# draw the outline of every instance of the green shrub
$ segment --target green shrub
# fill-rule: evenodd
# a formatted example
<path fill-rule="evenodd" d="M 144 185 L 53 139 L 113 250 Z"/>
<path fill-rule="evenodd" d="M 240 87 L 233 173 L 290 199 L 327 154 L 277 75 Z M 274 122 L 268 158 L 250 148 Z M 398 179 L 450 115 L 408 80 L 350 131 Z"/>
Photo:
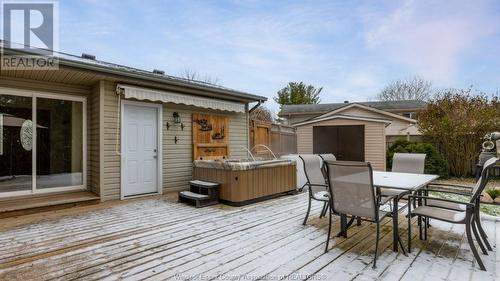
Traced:
<path fill-rule="evenodd" d="M 490 195 L 492 199 L 496 199 L 495 198 L 500 196 L 500 189 L 496 189 L 490 188 L 491 189 L 487 189 L 486 192 Z"/>
<path fill-rule="evenodd" d="M 428 174 L 434 174 L 438 175 L 442 178 L 449 178 L 449 169 L 448 164 L 442 156 L 432 144 L 423 142 L 412 142 L 404 140 L 398 140 L 389 147 L 387 154 L 387 166 L 390 171 L 392 165 L 392 161 L 394 153 L 425 153 L 426 155 L 424 172 Z"/>

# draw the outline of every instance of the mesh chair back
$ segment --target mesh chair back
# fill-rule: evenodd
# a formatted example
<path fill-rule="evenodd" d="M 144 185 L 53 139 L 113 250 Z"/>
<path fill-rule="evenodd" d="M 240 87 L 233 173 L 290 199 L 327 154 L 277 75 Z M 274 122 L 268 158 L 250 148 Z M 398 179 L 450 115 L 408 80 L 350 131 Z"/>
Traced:
<path fill-rule="evenodd" d="M 372 172 L 372 168 L 369 163 L 359 162 L 336 161 L 334 162 L 327 162 L 328 166 L 329 180 L 333 208 L 335 212 L 339 213 L 367 218 L 374 220 L 378 220 L 378 208 L 375 197 L 375 189 L 373 185 Z"/>
<path fill-rule="evenodd" d="M 425 162 L 426 154 L 408 153 L 395 153 L 393 157 L 392 168 L 392 172 L 412 173 L 417 174 L 424 174 Z"/>
<path fill-rule="evenodd" d="M 321 166 L 322 160 L 318 155 L 314 155 L 310 154 L 311 155 L 299 155 L 303 162 L 304 166 L 304 170 L 307 180 L 307 184 L 310 188 L 311 192 L 314 193 L 321 191 L 326 191 L 326 181 L 322 171 Z"/>
<path fill-rule="evenodd" d="M 476 183 L 472 191 L 473 195 L 471 199 L 471 203 L 473 203 L 480 195 L 483 191 L 489 179 L 489 174 L 490 170 L 496 163 L 499 159 L 495 157 L 493 157 L 489 159 L 484 163 L 480 178 L 479 179 Z"/>

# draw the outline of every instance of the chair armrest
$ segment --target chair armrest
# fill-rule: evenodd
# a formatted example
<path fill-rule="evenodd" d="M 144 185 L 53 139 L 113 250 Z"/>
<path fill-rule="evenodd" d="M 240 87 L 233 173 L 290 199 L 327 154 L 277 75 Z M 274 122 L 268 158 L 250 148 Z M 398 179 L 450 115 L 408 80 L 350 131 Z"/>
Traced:
<path fill-rule="evenodd" d="M 306 185 L 314 187 L 325 187 L 325 188 L 329 186 L 326 184 L 322 185 L 324 184 L 306 184 Z"/>
<path fill-rule="evenodd" d="M 441 193 L 446 193 L 459 195 L 466 196 L 470 196 L 473 194 L 471 193 L 460 192 L 448 190 L 429 189 L 424 189 L 425 191 L 429 191 Z"/>
<path fill-rule="evenodd" d="M 459 204 L 468 206 L 469 207 L 473 207 L 476 205 L 471 203 L 465 202 L 463 202 L 455 200 L 446 199 L 442 198 L 425 196 L 413 195 L 409 195 L 408 197 L 410 201 L 412 198 L 421 199 L 430 199 L 434 200 L 447 202 Z"/>
<path fill-rule="evenodd" d="M 473 188 L 474 187 L 465 185 L 457 184 L 452 184 L 436 183 L 431 183 L 427 185 L 429 186 L 433 186 L 446 187 L 456 187 L 461 188 L 468 189 L 472 190 Z"/>

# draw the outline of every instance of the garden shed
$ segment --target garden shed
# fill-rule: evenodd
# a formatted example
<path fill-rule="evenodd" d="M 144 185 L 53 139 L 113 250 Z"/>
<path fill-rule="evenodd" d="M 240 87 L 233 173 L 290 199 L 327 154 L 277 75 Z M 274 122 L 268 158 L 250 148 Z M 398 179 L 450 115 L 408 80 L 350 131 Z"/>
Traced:
<path fill-rule="evenodd" d="M 386 127 L 392 122 L 387 119 L 362 116 L 335 114 L 330 116 L 318 117 L 292 125 L 296 128 L 297 140 L 297 149 L 298 153 L 307 154 L 313 153 L 317 154 L 324 153 L 332 153 L 336 156 L 338 160 L 353 161 L 365 161 L 370 162 L 375 170 L 385 170 L 386 166 Z"/>

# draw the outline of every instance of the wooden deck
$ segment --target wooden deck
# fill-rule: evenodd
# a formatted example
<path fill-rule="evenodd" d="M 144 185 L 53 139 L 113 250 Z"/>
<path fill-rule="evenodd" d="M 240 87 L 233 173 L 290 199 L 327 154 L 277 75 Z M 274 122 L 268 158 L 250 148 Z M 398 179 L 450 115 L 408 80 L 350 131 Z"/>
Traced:
<path fill-rule="evenodd" d="M 382 228 L 380 256 L 377 269 L 373 270 L 371 265 L 375 236 L 374 225 L 365 222 L 350 229 L 348 239 L 332 238 L 330 251 L 325 255 L 324 250 L 328 219 L 318 219 L 321 206 L 314 203 L 312 215 L 306 227 L 301 224 L 307 205 L 306 194 L 292 195 L 243 207 L 231 207 L 220 205 L 199 209 L 178 203 L 164 197 L 79 207 L 41 215 L 0 220 L 0 280 L 144 280 L 184 280 L 190 278 L 194 280 L 229 279 L 239 276 L 241 280 L 303 280 L 435 280 L 500 280 L 500 253 L 495 250 L 500 240 L 500 222 L 483 221 L 491 242 L 496 247 L 488 256 L 481 255 L 489 272 L 482 272 L 472 260 L 472 254 L 463 234 L 463 227 L 444 224 L 432 221 L 428 241 L 422 243 L 414 236 L 413 251 L 408 257 L 391 251 L 392 236 L 390 219 Z M 400 228 L 406 244 L 406 220 L 401 218 Z M 338 218 L 335 217 L 334 232 L 338 231 Z"/>

